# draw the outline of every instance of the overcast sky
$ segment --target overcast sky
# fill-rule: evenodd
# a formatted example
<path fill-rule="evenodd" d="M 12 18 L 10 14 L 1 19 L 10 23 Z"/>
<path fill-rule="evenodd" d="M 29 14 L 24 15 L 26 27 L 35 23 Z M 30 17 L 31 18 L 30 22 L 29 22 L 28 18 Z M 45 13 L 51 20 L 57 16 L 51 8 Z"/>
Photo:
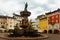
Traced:
<path fill-rule="evenodd" d="M 59 8 L 60 8 L 60 0 L 0 0 L 0 15 L 7 15 L 11 16 L 12 14 L 12 13 L 16 12 L 14 13 L 19 14 L 19 12 L 24 10 L 25 3 L 27 2 L 28 4 L 28 11 L 32 12 L 31 13 L 30 19 L 36 18 L 38 15 L 45 14 L 47 12 L 55 10 Z"/>

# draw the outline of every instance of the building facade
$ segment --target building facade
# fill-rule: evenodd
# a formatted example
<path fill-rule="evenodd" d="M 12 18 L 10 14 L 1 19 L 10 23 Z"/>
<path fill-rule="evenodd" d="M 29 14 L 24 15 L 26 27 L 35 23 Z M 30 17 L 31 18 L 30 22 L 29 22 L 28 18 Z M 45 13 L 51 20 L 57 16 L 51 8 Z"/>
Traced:
<path fill-rule="evenodd" d="M 17 24 L 20 28 L 20 24 L 22 23 L 22 17 L 21 16 L 14 13 L 13 14 L 13 18 L 15 18 L 15 26 Z"/>
<path fill-rule="evenodd" d="M 47 17 L 45 15 L 41 15 L 36 18 L 40 20 L 39 21 L 38 23 L 40 24 L 38 25 L 40 30 L 43 32 L 47 32 Z"/>
<path fill-rule="evenodd" d="M 0 16 L 0 28 L 3 28 L 7 30 L 7 31 L 11 29 L 13 30 L 14 29 L 14 25 L 15 27 L 17 25 L 19 28 L 22 21 L 22 17 L 20 15 L 14 14 L 13 13 L 13 17 L 5 16 Z"/>
<path fill-rule="evenodd" d="M 48 30 L 50 30 L 50 32 L 53 31 L 52 33 L 55 33 L 54 29 L 55 30 L 59 30 L 60 32 L 60 9 L 59 9 L 55 10 L 56 11 L 46 13 L 46 15 L 48 19 Z"/>
<path fill-rule="evenodd" d="M 6 19 L 7 23 L 7 29 L 10 30 L 10 29 L 14 29 L 15 23 L 15 18 L 11 17 L 7 17 L 7 21 Z"/>
<path fill-rule="evenodd" d="M 14 22 L 15 18 L 6 16 L 0 16 L 0 28 L 3 28 L 7 30 L 12 29 L 14 29 L 14 24 L 15 26 Z"/>

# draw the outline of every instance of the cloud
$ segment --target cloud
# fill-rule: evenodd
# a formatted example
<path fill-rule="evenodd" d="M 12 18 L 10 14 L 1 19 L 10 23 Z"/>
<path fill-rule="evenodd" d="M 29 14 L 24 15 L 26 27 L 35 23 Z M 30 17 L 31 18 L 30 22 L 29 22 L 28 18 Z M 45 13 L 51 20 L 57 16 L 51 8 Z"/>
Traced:
<path fill-rule="evenodd" d="M 37 4 L 41 4 L 42 5 L 47 3 L 49 1 L 47 0 L 30 0 L 34 2 L 33 3 Z"/>
<path fill-rule="evenodd" d="M 12 13 L 16 12 L 15 13 L 19 14 L 19 12 L 24 10 L 25 2 L 29 3 L 28 4 L 28 11 L 31 11 L 31 15 L 30 18 L 32 18 L 32 19 L 37 17 L 37 16 L 45 13 L 46 12 L 55 10 L 59 8 L 60 8 L 60 0 L 0 0 L 0 9 L 3 10 L 0 14 L 4 14 L 4 15 L 7 14 L 5 15 L 10 15 L 11 17 Z M 2 12 L 3 12 L 4 13 L 2 13 Z"/>
<path fill-rule="evenodd" d="M 35 8 L 30 10 L 31 12 L 31 16 L 30 17 L 31 19 L 35 18 L 39 15 L 40 15 L 44 12 L 45 12 L 43 8 L 39 7 L 37 7 Z"/>
<path fill-rule="evenodd" d="M 21 4 L 20 6 L 16 1 L 12 0 L 14 1 L 10 0 L 5 2 L 0 0 L 0 9 L 4 10 L 9 16 L 10 13 L 10 15 L 14 12 L 20 10 L 22 10 L 24 6 Z"/>
<path fill-rule="evenodd" d="M 49 4 L 46 4 L 48 10 L 49 9 L 51 11 L 53 11 L 59 8 L 60 8 L 60 0 L 52 0 L 47 3 Z"/>

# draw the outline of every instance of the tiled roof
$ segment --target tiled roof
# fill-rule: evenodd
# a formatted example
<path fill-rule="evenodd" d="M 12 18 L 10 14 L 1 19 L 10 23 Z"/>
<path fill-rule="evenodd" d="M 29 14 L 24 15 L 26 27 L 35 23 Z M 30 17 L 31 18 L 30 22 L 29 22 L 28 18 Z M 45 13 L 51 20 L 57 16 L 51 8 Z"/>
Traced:
<path fill-rule="evenodd" d="M 14 17 L 5 16 L 1 16 L 0 14 L 0 18 L 12 18 Z"/>
<path fill-rule="evenodd" d="M 52 14 L 56 12 L 59 12 L 60 10 L 60 9 L 59 9 L 55 10 L 56 11 L 46 13 L 46 15 Z"/>
<path fill-rule="evenodd" d="M 47 19 L 47 17 L 43 17 L 45 18 L 41 18 L 40 20 L 45 19 Z"/>
<path fill-rule="evenodd" d="M 38 16 L 37 17 L 37 18 L 41 18 L 42 16 L 46 16 L 44 15 L 40 15 Z"/>

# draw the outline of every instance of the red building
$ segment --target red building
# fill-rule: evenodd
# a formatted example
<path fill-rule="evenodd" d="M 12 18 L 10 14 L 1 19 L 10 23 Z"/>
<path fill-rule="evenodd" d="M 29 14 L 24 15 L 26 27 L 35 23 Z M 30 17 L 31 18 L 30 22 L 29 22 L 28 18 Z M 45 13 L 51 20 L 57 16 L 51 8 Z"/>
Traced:
<path fill-rule="evenodd" d="M 50 23 L 55 23 L 53 24 L 59 23 L 59 13 L 56 14 L 56 13 L 53 14 L 48 17 L 49 18 L 48 21 Z"/>
<path fill-rule="evenodd" d="M 48 29 L 51 31 L 55 30 L 59 30 L 60 32 L 60 9 L 58 9 L 52 12 L 46 13 L 48 20 Z"/>

